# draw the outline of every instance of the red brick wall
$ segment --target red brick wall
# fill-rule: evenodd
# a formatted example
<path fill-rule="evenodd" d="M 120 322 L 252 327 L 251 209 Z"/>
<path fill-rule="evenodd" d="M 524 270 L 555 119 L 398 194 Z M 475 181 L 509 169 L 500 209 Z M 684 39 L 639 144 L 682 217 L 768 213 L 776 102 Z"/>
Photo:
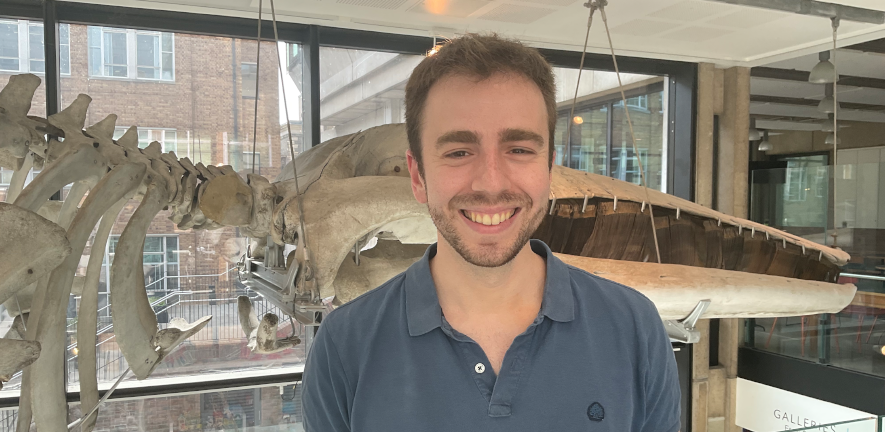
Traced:
<path fill-rule="evenodd" d="M 255 99 L 241 97 L 243 82 L 239 65 L 244 62 L 256 63 L 256 42 L 228 38 L 179 34 L 174 35 L 175 54 L 174 82 L 89 77 L 87 26 L 70 25 L 71 75 L 61 77 L 61 106 L 65 107 L 82 92 L 93 98 L 86 120 L 87 126 L 103 119 L 110 114 L 118 115 L 117 126 L 176 129 L 178 140 L 178 157 L 189 156 L 194 163 L 202 161 L 206 165 L 223 163 L 226 148 L 228 164 L 242 168 L 240 152 L 251 151 Z M 167 217 L 168 212 L 161 212 L 152 222 L 149 234 L 178 234 L 182 275 L 220 274 L 232 265 L 224 256 L 234 257 L 239 250 L 235 240 L 237 229 L 230 228 L 209 232 L 179 231 Z M 264 43 L 261 47 L 261 56 L 256 150 L 261 153 L 261 174 L 272 180 L 280 171 L 279 111 L 276 51 L 274 44 Z M 138 202 L 132 201 L 121 213 L 113 231 L 114 236 L 120 234 L 134 211 Z M 33 100 L 31 115 L 45 116 L 45 91 L 42 83 Z M 0 85 L 5 85 L 10 75 L 0 75 Z M 230 143 L 226 147 L 223 140 L 225 135 Z M 5 198 L 5 190 L 0 190 L 0 198 Z M 274 161 L 267 159 L 269 149 Z"/>

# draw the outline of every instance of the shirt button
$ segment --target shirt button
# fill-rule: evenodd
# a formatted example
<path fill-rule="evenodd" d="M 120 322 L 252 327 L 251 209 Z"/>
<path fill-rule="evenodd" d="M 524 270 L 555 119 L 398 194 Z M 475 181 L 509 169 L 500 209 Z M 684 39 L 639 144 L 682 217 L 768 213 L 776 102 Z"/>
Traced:
<path fill-rule="evenodd" d="M 485 368 L 484 364 L 480 363 L 478 363 L 475 365 L 475 369 L 476 373 L 482 374 L 485 370 Z"/>

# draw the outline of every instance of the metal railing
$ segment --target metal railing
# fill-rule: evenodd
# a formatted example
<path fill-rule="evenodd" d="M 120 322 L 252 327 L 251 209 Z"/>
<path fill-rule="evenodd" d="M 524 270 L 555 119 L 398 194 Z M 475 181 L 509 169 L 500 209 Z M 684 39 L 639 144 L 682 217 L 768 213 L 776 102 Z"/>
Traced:
<path fill-rule="evenodd" d="M 251 299 L 255 313 L 260 317 L 267 313 L 273 313 L 281 317 L 280 331 L 303 333 L 303 328 L 298 324 L 286 319 L 282 311 L 254 291 L 241 284 L 233 277 L 221 278 L 236 271 L 235 267 L 214 275 L 182 276 L 167 276 L 151 282 L 148 287 L 163 283 L 164 279 L 186 279 L 187 283 L 179 283 L 179 287 L 202 287 L 211 289 L 181 290 L 148 290 L 150 294 L 163 294 L 150 303 L 158 317 L 159 329 L 167 328 L 170 317 L 179 317 L 191 322 L 207 315 L 213 315 L 212 319 L 202 330 L 191 337 L 178 348 L 167 356 L 152 376 L 173 375 L 187 372 L 188 366 L 196 373 L 204 373 L 208 370 L 252 369 L 255 365 L 244 360 L 250 353 L 244 347 L 246 340 L 239 323 L 237 300 L 238 295 L 246 295 Z M 126 361 L 115 342 L 114 326 L 112 321 L 97 328 L 96 363 L 99 383 L 114 381 L 127 367 Z M 79 383 L 78 356 L 79 345 L 75 339 L 77 320 L 72 320 L 67 326 L 68 337 L 66 366 L 69 385 Z M 20 371 L 4 386 L 4 390 L 20 389 Z M 205 353 L 199 352 L 207 347 L 216 355 L 207 359 Z M 111 307 L 110 301 L 98 311 Z M 0 423 L 6 418 L 0 412 Z"/>

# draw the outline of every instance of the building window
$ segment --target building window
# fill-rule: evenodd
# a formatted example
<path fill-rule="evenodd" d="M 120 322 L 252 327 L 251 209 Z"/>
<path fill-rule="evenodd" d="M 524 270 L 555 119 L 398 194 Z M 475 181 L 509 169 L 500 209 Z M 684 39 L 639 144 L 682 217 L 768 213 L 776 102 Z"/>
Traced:
<path fill-rule="evenodd" d="M 108 77 L 168 81 L 174 81 L 174 38 L 173 33 L 90 26 L 88 30 L 89 64 L 89 75 L 95 77 Z"/>
<path fill-rule="evenodd" d="M 145 286 L 151 296 L 155 296 L 159 292 L 170 291 L 179 289 L 179 257 L 178 236 L 172 235 L 149 235 L 145 238 L 143 252 L 143 263 L 145 282 Z M 114 235 L 109 238 L 103 268 L 107 275 L 105 280 L 110 281 L 110 268 L 113 263 L 116 246 L 119 241 L 120 235 Z"/>
<path fill-rule="evenodd" d="M 253 155 L 254 157 L 254 172 L 260 174 L 261 160 L 261 152 L 256 152 L 244 151 L 242 158 L 242 164 L 243 170 L 250 173 L 253 172 Z"/>
<path fill-rule="evenodd" d="M 243 98 L 255 99 L 255 91 L 257 75 L 257 64 L 253 63 L 241 63 L 241 93 Z"/>
<path fill-rule="evenodd" d="M 147 148 L 150 143 L 155 141 L 159 142 L 164 153 L 172 151 L 178 153 L 177 133 L 177 129 L 159 128 L 144 128 L 138 127 L 138 148 Z M 128 127 L 121 127 L 117 126 L 113 138 L 117 141 L 128 129 Z"/>
<path fill-rule="evenodd" d="M 19 73 L 32 73 L 41 74 L 45 73 L 44 30 L 42 23 L 33 23 L 26 20 L 0 20 L 0 71 Z M 70 41 L 68 24 L 59 24 L 60 73 L 64 75 L 70 75 Z"/>

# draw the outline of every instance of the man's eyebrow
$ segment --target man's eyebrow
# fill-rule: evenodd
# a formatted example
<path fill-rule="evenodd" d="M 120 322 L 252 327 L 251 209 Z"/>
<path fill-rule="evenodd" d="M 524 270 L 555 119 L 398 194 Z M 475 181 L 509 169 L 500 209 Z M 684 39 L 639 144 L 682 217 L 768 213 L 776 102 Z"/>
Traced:
<path fill-rule="evenodd" d="M 511 142 L 530 141 L 534 142 L 539 146 L 543 146 L 545 142 L 542 136 L 534 132 L 523 129 L 509 128 L 499 132 L 499 141 L 503 143 Z"/>
<path fill-rule="evenodd" d="M 480 143 L 480 139 L 478 135 L 472 131 L 466 130 L 457 130 L 451 131 L 445 133 L 438 138 L 436 143 L 438 147 L 444 144 L 451 143 L 478 144 Z"/>

